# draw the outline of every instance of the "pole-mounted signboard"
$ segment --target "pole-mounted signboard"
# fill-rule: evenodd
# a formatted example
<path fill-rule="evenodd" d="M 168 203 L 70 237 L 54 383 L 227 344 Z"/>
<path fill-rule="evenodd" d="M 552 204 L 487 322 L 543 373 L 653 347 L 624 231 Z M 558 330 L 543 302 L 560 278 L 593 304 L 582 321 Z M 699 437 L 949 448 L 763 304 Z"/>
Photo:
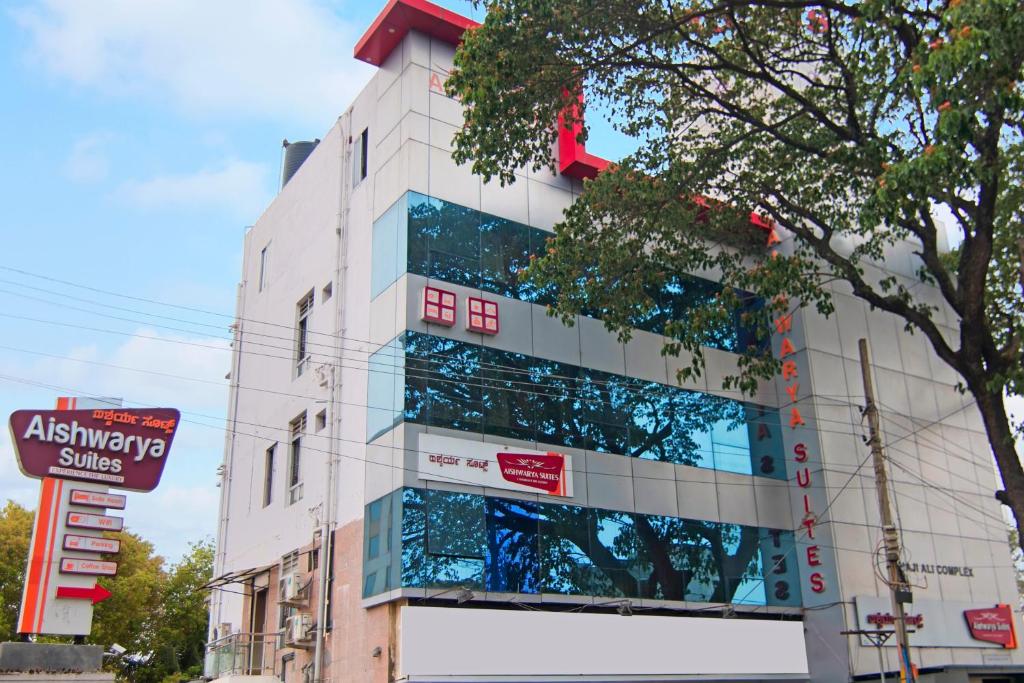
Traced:
<path fill-rule="evenodd" d="M 127 496 L 109 491 L 109 487 L 142 492 L 150 491 L 158 485 L 181 414 L 175 409 L 122 409 L 118 400 L 62 398 L 57 401 L 57 410 L 18 410 L 10 416 L 9 425 L 18 465 L 25 475 L 41 479 L 40 499 L 35 518 L 17 632 L 24 634 L 87 635 L 91 629 L 93 606 L 112 594 L 97 582 L 97 577 L 117 575 L 117 564 L 112 558 L 120 550 L 120 541 L 103 535 L 123 529 L 123 517 L 104 514 L 109 510 L 124 510 Z"/>

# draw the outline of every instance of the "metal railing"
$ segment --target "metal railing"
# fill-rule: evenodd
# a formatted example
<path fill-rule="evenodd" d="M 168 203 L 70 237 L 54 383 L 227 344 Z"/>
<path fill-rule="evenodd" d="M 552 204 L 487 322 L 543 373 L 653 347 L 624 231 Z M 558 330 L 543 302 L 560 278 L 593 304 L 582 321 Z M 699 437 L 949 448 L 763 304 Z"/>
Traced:
<path fill-rule="evenodd" d="M 280 633 L 235 633 L 211 642 L 207 645 L 204 663 L 204 676 L 210 680 L 229 675 L 275 675 L 276 654 L 281 638 Z"/>

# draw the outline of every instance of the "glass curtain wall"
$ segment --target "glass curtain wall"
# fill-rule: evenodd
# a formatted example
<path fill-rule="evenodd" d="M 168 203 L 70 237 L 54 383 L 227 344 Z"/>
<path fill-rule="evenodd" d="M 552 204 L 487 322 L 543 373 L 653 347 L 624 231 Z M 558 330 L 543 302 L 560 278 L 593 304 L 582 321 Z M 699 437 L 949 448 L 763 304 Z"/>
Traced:
<path fill-rule="evenodd" d="M 761 605 L 799 605 L 796 578 L 790 575 L 795 562 L 779 562 L 794 552 L 792 532 L 729 524 L 537 502 L 428 489 L 405 488 L 370 504 L 367 509 L 364 597 L 401 587 L 463 587 L 480 591 L 534 594 L 538 593 Z M 386 524 L 380 523 L 389 510 L 396 521 Z"/>
<path fill-rule="evenodd" d="M 785 479 L 778 410 L 666 385 L 415 332 L 407 332 L 371 356 L 369 379 L 368 441 L 402 421 L 537 442 L 746 474 Z"/>
<path fill-rule="evenodd" d="M 373 257 L 371 281 L 371 298 L 375 297 L 406 272 L 537 304 L 553 304 L 554 291 L 536 288 L 518 275 L 528 265 L 531 256 L 545 253 L 550 232 L 410 191 L 394 204 L 373 226 Z M 661 334 L 669 321 L 685 319 L 688 310 L 716 296 L 721 289 L 718 284 L 694 277 L 679 276 L 670 280 L 661 292 L 651 292 L 652 308 L 631 320 L 632 327 Z M 730 324 L 708 330 L 704 345 L 732 352 L 741 351 L 753 342 L 752 335 L 741 325 L 739 315 Z M 761 305 L 755 297 L 749 296 L 750 307 Z M 588 311 L 587 315 L 600 319 L 600 311 Z"/>

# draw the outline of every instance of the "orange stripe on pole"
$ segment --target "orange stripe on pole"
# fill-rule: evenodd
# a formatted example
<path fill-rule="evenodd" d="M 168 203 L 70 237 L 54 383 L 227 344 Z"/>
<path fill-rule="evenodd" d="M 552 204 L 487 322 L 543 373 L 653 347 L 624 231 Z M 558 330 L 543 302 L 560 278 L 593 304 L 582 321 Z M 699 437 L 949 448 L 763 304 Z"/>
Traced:
<path fill-rule="evenodd" d="M 61 507 L 63 491 L 63 480 L 56 480 L 56 491 L 47 547 L 44 576 L 40 592 L 40 606 L 38 612 L 36 630 L 37 634 L 42 631 L 49 580 L 54 558 L 53 551 L 57 534 L 56 530 L 59 519 L 59 512 Z"/>
<path fill-rule="evenodd" d="M 69 409 L 69 404 L 71 399 L 67 397 L 58 397 L 56 405 L 56 410 L 65 410 Z"/>
<path fill-rule="evenodd" d="M 19 633 L 32 633 L 36 617 L 36 609 L 38 602 L 39 583 L 47 540 L 46 536 L 50 525 L 53 491 L 56 480 L 49 478 L 43 478 L 41 486 L 40 500 L 36 514 L 33 532 L 32 546 L 26 581 L 26 586 L 23 601 L 21 618 L 18 629 Z"/>

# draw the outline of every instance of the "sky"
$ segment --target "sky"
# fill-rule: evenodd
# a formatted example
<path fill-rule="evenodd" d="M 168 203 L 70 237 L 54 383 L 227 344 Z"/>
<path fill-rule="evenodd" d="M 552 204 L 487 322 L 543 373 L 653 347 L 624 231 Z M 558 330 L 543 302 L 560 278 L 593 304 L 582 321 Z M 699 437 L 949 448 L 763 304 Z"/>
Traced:
<path fill-rule="evenodd" d="M 321 138 L 371 76 L 373 68 L 352 58 L 353 46 L 384 3 L 349 0 L 106 0 L 94 4 L 73 0 L 10 0 L 0 5 L 0 129 L 8 131 L 0 171 L 0 413 L 52 406 L 57 395 L 123 397 L 126 406 L 178 407 L 184 415 L 160 487 L 148 494 L 131 494 L 125 513 L 127 527 L 153 542 L 158 553 L 174 562 L 193 542 L 215 534 L 218 497 L 216 469 L 222 458 L 230 358 L 228 344 L 244 233 L 274 196 L 280 173 L 281 141 Z M 0 432 L 0 497 L 35 508 L 39 483 L 19 473 L 6 429 Z M 592 132 L 590 149 L 606 157 L 619 157 L 630 144 L 599 123 Z M 462 0 L 443 0 L 438 4 L 481 21 L 483 12 Z"/>

